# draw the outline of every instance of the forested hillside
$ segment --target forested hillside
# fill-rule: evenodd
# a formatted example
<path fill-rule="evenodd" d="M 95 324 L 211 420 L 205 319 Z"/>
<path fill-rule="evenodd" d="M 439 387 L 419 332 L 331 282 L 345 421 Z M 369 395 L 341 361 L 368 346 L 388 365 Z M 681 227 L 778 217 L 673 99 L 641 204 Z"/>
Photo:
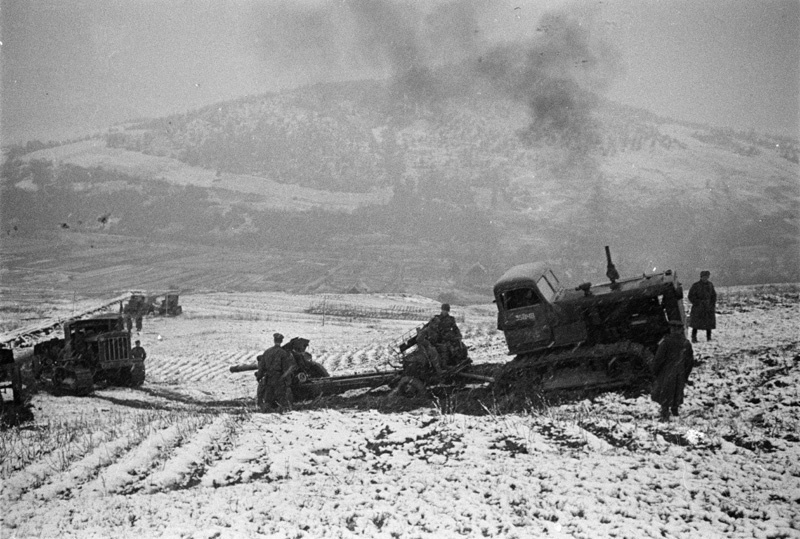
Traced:
<path fill-rule="evenodd" d="M 247 97 L 187 113 L 111 127 L 101 138 L 7 148 L 3 167 L 2 218 L 5 237 L 44 233 L 86 232 L 215 245 L 289 248 L 324 256 L 320 271 L 327 272 L 343 246 L 384 253 L 388 272 L 404 259 L 437 260 L 430 270 L 456 288 L 473 285 L 485 290 L 511 264 L 532 261 L 551 263 L 569 282 L 603 275 L 603 245 L 610 245 L 620 266 L 630 274 L 673 267 L 691 275 L 703 268 L 712 269 L 717 280 L 727 284 L 800 280 L 798 251 L 800 195 L 797 141 L 755 132 L 744 133 L 678 122 L 587 95 L 565 103 L 527 103 L 472 85 L 465 89 L 442 88 L 425 96 L 402 94 L 397 86 L 371 80 L 317 85 L 286 92 Z"/>

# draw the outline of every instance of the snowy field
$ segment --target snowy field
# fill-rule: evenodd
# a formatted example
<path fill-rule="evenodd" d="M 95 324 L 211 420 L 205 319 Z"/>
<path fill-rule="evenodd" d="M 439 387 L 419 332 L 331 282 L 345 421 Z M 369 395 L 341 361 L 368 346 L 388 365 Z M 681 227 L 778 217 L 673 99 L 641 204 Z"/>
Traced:
<path fill-rule="evenodd" d="M 253 362 L 276 332 L 311 339 L 310 352 L 335 375 L 388 368 L 392 342 L 436 312 L 437 303 L 422 297 L 401 295 L 293 296 L 282 294 L 200 294 L 181 297 L 184 315 L 174 318 L 146 318 L 141 340 L 148 353 L 146 382 L 141 389 L 99 388 L 89 397 L 52 396 L 43 391 L 33 397 L 35 422 L 0 432 L 1 537 L 73 537 L 270 537 L 285 538 L 346 537 L 407 538 L 489 537 L 649 538 L 677 537 L 800 537 L 800 301 L 797 286 L 723 289 L 714 341 L 694 346 L 698 360 L 680 417 L 667 424 L 656 422 L 657 406 L 646 397 L 628 398 L 613 394 L 511 414 L 501 414 L 488 391 L 464 391 L 400 402 L 384 391 L 300 403 L 292 412 L 281 415 L 256 413 L 253 402 L 255 382 L 251 372 L 230 374 L 230 365 Z M 475 363 L 508 360 L 492 306 L 453 307 Z M 352 317 L 307 312 L 322 302 L 333 307 L 355 306 Z M 418 320 L 381 317 L 410 312 L 427 313 Z"/>

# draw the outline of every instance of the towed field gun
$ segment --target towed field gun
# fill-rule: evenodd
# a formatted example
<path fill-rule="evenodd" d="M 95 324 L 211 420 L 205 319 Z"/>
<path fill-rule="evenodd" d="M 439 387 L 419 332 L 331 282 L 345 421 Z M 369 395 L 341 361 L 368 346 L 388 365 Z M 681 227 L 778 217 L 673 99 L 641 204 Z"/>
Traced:
<path fill-rule="evenodd" d="M 606 247 L 608 283 L 597 285 L 584 283 L 572 288 L 563 287 L 551 270 L 542 270 L 534 264 L 523 264 L 509 269 L 494 285 L 494 296 L 498 311 L 496 327 L 504 333 L 509 354 L 517 356 L 498 372 L 495 388 L 510 394 L 518 393 L 587 390 L 643 389 L 649 384 L 652 363 L 659 341 L 668 334 L 670 320 L 686 321 L 682 300 L 683 292 L 675 272 L 670 270 L 621 280 L 611 258 L 610 249 Z"/>
<path fill-rule="evenodd" d="M 391 365 L 393 369 L 347 375 L 330 376 L 320 364 L 311 362 L 323 369 L 324 374 L 316 374 L 301 367 L 292 379 L 292 390 L 295 400 L 309 400 L 322 396 L 338 395 L 351 390 L 366 389 L 370 390 L 385 386 L 390 387 L 395 393 L 407 396 L 416 396 L 429 387 L 437 385 L 447 385 L 456 383 L 475 382 L 484 383 L 493 381 L 491 377 L 472 371 L 467 349 L 462 342 L 462 352 L 452 357 L 448 363 L 439 371 L 429 362 L 425 355 L 416 345 L 417 328 L 402 337 L 391 346 L 397 365 Z M 230 372 L 256 371 L 258 367 L 256 363 L 230 366 Z M 290 352 L 293 342 L 300 338 L 295 338 L 282 347 Z"/>

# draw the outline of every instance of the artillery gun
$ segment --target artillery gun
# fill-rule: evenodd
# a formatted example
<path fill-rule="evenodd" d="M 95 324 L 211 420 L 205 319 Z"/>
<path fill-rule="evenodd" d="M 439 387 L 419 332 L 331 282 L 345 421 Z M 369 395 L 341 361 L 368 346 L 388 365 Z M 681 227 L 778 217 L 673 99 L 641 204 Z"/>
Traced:
<path fill-rule="evenodd" d="M 572 288 L 563 287 L 552 271 L 533 264 L 524 264 L 510 268 L 494 285 L 494 296 L 498 311 L 497 326 L 504 333 L 509 354 L 517 356 L 501 369 L 496 378 L 495 389 L 511 395 L 571 391 L 642 390 L 649 384 L 653 358 L 659 342 L 668 333 L 670 320 L 686 321 L 682 300 L 683 292 L 675 272 L 670 270 L 621 280 L 611 259 L 610 248 L 606 247 L 608 283 L 596 285 L 584 283 Z"/>
<path fill-rule="evenodd" d="M 364 389 L 376 389 L 383 386 L 388 386 L 397 394 L 408 396 L 416 396 L 422 393 L 426 388 L 434 385 L 460 383 L 468 381 L 481 383 L 492 382 L 492 378 L 477 372 L 471 372 L 472 361 L 468 356 L 468 350 L 462 345 L 461 352 L 454 355 L 449 364 L 440 373 L 429 363 L 424 354 L 416 345 L 417 328 L 402 337 L 392 345 L 395 364 L 392 369 L 351 375 L 329 376 L 325 370 L 324 375 L 309 373 L 302 369 L 293 377 L 292 390 L 295 400 L 310 400 L 321 396 L 338 395 L 351 390 Z M 255 371 L 259 367 L 255 363 L 229 367 L 231 372 Z M 295 338 L 282 347 L 290 351 Z"/>

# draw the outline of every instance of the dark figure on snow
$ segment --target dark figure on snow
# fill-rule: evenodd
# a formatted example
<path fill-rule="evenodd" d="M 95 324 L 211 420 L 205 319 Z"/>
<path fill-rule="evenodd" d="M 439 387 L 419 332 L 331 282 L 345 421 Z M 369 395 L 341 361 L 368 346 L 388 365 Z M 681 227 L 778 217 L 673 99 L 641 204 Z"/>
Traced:
<path fill-rule="evenodd" d="M 283 335 L 279 333 L 273 335 L 274 345 L 266 350 L 262 355 L 258 356 L 258 369 L 255 375 L 259 383 L 257 391 L 257 405 L 261 411 L 282 410 L 291 410 L 293 399 L 291 386 L 293 374 L 297 368 L 294 358 L 291 353 L 283 349 L 281 345 L 284 339 Z"/>
<path fill-rule="evenodd" d="M 289 350 L 293 356 L 298 372 L 303 373 L 310 378 L 317 378 L 328 377 L 329 374 L 322 364 L 313 361 L 313 356 L 307 351 L 310 341 L 307 339 L 298 337 L 291 340 L 284 348 Z"/>
<path fill-rule="evenodd" d="M 670 413 L 675 416 L 679 416 L 679 408 L 684 399 L 684 389 L 694 364 L 693 350 L 690 342 L 686 338 L 683 324 L 679 321 L 670 321 L 670 333 L 660 341 L 653 364 L 653 371 L 654 379 L 651 396 L 652 400 L 660 405 L 660 421 L 669 421 Z"/>
<path fill-rule="evenodd" d="M 715 316 L 717 296 L 713 285 L 709 279 L 710 275 L 710 271 L 701 271 L 700 276 L 700 281 L 694 283 L 691 287 L 688 296 L 688 298 L 692 305 L 690 315 L 690 323 L 692 330 L 692 342 L 697 343 L 697 330 L 706 330 L 707 341 L 712 340 L 712 330 L 716 328 L 716 321 Z"/>
<path fill-rule="evenodd" d="M 439 354 L 433 342 L 438 336 L 432 320 L 431 322 L 420 328 L 417 332 L 416 340 L 417 346 L 427 362 L 435 369 L 437 373 L 442 373 L 442 368 Z"/>
<path fill-rule="evenodd" d="M 450 315 L 450 304 L 444 303 L 441 307 L 441 313 L 433 317 L 429 324 L 433 336 L 429 339 L 438 353 L 439 364 L 443 367 L 457 363 L 466 357 L 466 349 L 462 342 L 462 335 L 456 323 L 455 318 Z"/>
<path fill-rule="evenodd" d="M 138 359 L 145 360 L 147 356 L 146 352 L 142 346 L 140 340 L 135 340 L 135 346 L 131 350 L 131 357 L 134 359 Z"/>

